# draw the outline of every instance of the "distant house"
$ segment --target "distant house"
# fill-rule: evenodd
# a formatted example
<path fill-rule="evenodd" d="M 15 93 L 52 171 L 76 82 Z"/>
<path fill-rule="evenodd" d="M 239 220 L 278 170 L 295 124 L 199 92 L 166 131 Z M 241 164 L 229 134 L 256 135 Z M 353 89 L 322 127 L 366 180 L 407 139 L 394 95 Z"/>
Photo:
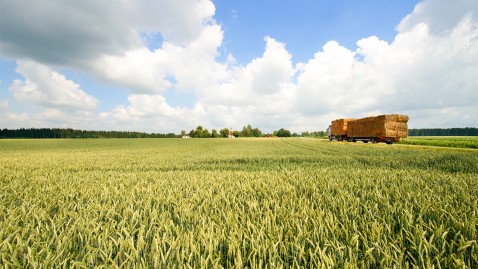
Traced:
<path fill-rule="evenodd" d="M 187 139 L 191 137 L 188 135 L 183 135 L 182 138 L 183 138 Z"/>

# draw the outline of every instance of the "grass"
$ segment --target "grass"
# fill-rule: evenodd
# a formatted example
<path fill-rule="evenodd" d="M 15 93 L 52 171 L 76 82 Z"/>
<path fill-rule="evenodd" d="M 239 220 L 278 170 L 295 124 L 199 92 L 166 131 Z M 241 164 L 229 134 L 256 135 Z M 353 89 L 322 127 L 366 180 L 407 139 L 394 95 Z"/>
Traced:
<path fill-rule="evenodd" d="M 294 267 L 311 268 L 433 268 L 476 268 L 478 264 L 477 228 L 478 224 L 478 153 L 471 151 L 447 150 L 353 143 L 337 143 L 311 139 L 268 139 L 102 139 L 80 140 L 0 140 L 0 263 L 4 267 L 42 267 L 109 268 L 113 267 L 168 268 L 227 268 L 231 267 L 268 268 Z"/>
<path fill-rule="evenodd" d="M 431 146 L 444 147 L 467 148 L 478 149 L 478 136 L 415 136 L 411 137 L 405 138 L 400 141 L 401 144 L 418 145 Z"/>

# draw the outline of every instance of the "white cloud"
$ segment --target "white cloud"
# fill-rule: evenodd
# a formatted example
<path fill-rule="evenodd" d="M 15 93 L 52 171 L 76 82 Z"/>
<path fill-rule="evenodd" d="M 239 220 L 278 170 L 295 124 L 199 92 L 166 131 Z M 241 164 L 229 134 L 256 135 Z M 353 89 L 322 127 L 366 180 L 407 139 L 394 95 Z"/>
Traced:
<path fill-rule="evenodd" d="M 140 47 L 126 51 L 120 55 L 102 55 L 88 67 L 90 73 L 100 79 L 123 87 L 137 94 L 148 93 L 152 94 L 163 93 L 173 86 L 175 90 L 184 91 L 201 90 L 215 83 L 226 75 L 226 65 L 216 62 L 217 50 L 222 43 L 223 33 L 218 25 L 213 24 L 204 27 L 196 39 L 184 45 L 178 45 L 168 42 L 164 42 L 161 47 L 152 51 L 145 47 Z"/>
<path fill-rule="evenodd" d="M 161 50 L 150 51 L 146 48 L 139 48 L 125 52 L 123 55 L 105 55 L 100 58 L 91 64 L 92 74 L 101 80 L 121 86 L 134 92 L 145 93 L 164 92 L 173 85 L 171 82 L 165 79 L 166 75 L 164 65 L 166 65 L 167 55 Z"/>
<path fill-rule="evenodd" d="M 250 123 L 254 125 L 269 129 L 274 124 L 282 124 L 293 107 L 295 96 L 295 89 L 292 81 L 295 71 L 292 64 L 291 56 L 287 51 L 284 44 L 269 37 L 265 38 L 266 46 L 262 56 L 254 59 L 244 67 L 236 64 L 232 56 L 228 57 L 227 66 L 220 66 L 228 73 L 222 73 L 221 79 L 214 80 L 198 91 L 199 102 L 204 108 L 205 116 L 201 119 L 208 122 L 215 128 L 242 126 Z"/>
<path fill-rule="evenodd" d="M 266 47 L 262 57 L 254 59 L 246 68 L 251 78 L 252 88 L 253 92 L 269 94 L 279 91 L 283 83 L 289 83 L 294 72 L 291 61 L 291 56 L 285 48 L 283 43 L 278 42 L 272 38 L 266 37 L 265 39 L 266 43 Z"/>
<path fill-rule="evenodd" d="M 215 12 L 214 4 L 209 0 L 178 0 L 100 1 L 89 0 L 81 1 L 50 1 L 46 4 L 28 1 L 2 1 L 2 9 L 9 11 L 2 13 L 2 34 L 0 40 L 0 50 L 6 58 L 28 58 L 45 64 L 79 69 L 99 80 L 128 89 L 135 93 L 163 93 L 173 85 L 169 78 L 176 77 L 176 89 L 198 87 L 198 78 L 210 77 L 220 73 L 220 64 L 213 61 L 222 42 L 222 31 L 212 18 Z M 204 79 L 203 84 L 207 84 L 210 80 Z"/>
<path fill-rule="evenodd" d="M 167 41 L 180 45 L 185 44 L 197 39 L 199 34 L 206 23 L 210 21 L 215 13 L 215 7 L 211 0 L 184 0 L 180 1 L 170 0 L 161 0 L 157 1 L 147 0 L 141 0 L 139 1 L 128 1 L 126 11 L 131 17 L 134 29 L 139 29 L 144 32 L 151 33 L 160 32 Z"/>
<path fill-rule="evenodd" d="M 265 37 L 266 44 L 264 52 L 262 56 L 254 59 L 244 67 L 236 64 L 230 58 L 228 62 L 232 64 L 227 66 L 226 73 L 213 83 L 204 86 L 200 91 L 200 100 L 207 105 L 226 105 L 234 107 L 242 107 L 253 106 L 253 108 L 247 108 L 247 110 L 264 111 L 274 110 L 273 106 L 278 102 L 290 104 L 294 89 L 291 87 L 292 81 L 295 71 L 292 64 L 291 56 L 285 48 L 285 44 L 281 43 L 270 37 Z M 284 111 L 287 106 L 283 106 L 281 110 Z M 285 96 L 290 99 L 285 100 Z"/>
<path fill-rule="evenodd" d="M 454 2 L 443 0 L 424 0 L 397 27 L 398 33 L 393 41 L 387 42 L 373 35 L 357 41 L 357 48 L 352 50 L 330 40 L 305 63 L 293 64 L 293 56 L 288 52 L 284 43 L 267 36 L 263 54 L 246 64 L 237 63 L 233 55 L 221 55 L 224 36 L 223 28 L 214 21 L 215 6 L 210 0 L 110 1 L 50 1 L 41 5 L 35 2 L 0 0 L 6 11 L 0 44 L 0 50 L 5 57 L 19 59 L 17 71 L 26 79 L 15 81 L 10 88 L 11 94 L 19 101 L 34 104 L 44 109 L 34 119 L 41 123 L 70 123 L 101 128 L 176 132 L 199 125 L 210 128 L 237 127 L 250 123 L 267 131 L 283 127 L 297 128 L 301 130 L 324 130 L 329 121 L 337 117 L 357 117 L 378 113 L 405 113 L 411 116 L 411 127 L 476 125 L 478 90 L 478 7 L 473 0 Z M 110 111 L 93 114 L 99 102 L 75 83 L 53 69 L 58 66 L 79 70 L 98 80 L 127 89 L 130 93 L 126 105 L 119 105 Z M 198 102 L 191 108 L 171 106 L 166 98 L 169 91 L 181 92 L 195 97 Z M 223 63 L 217 59 L 227 58 Z"/>
<path fill-rule="evenodd" d="M 120 128 L 123 129 L 134 130 L 143 129 L 154 130 L 161 129 L 159 130 L 177 131 L 184 122 L 183 120 L 187 117 L 192 118 L 195 112 L 185 108 L 174 108 L 168 105 L 164 97 L 160 95 L 140 94 L 137 94 L 128 96 L 129 106 L 118 106 L 114 109 L 112 111 L 100 113 L 99 118 L 102 121 L 106 123 L 109 128 L 116 129 Z"/>
<path fill-rule="evenodd" d="M 413 110 L 406 111 L 408 116 L 410 116 L 411 120 L 409 123 L 409 128 L 429 128 L 452 127 L 476 127 L 478 122 L 478 115 L 476 106 L 463 106 L 459 107 L 449 106 L 448 107 L 431 109 Z M 476 124 L 470 124 L 470 122 L 474 123 Z"/>
<path fill-rule="evenodd" d="M 52 70 L 45 66 L 31 61 L 17 61 L 18 66 L 16 71 L 22 75 L 25 79 L 24 81 L 19 80 L 15 80 L 10 87 L 10 91 L 17 100 L 34 104 L 43 107 L 56 107 L 68 110 L 94 110 L 98 102 L 94 97 L 89 95 L 82 90 L 79 85 L 67 79 L 62 75 L 57 72 Z"/>
<path fill-rule="evenodd" d="M 181 91 L 186 91 L 193 90 L 202 93 L 214 85 L 227 78 L 227 65 L 217 62 L 218 50 L 222 43 L 223 39 L 223 31 L 219 25 L 213 24 L 204 28 L 196 40 L 190 43 L 185 47 L 172 46 L 171 44 L 167 44 L 164 49 L 170 57 L 168 62 L 171 63 L 172 73 L 177 82 L 175 89 Z"/>
<path fill-rule="evenodd" d="M 17 128 L 21 126 L 20 124 L 22 124 L 28 121 L 29 117 L 27 113 L 19 113 L 21 114 L 11 113 L 9 110 L 9 103 L 5 100 L 0 100 L 0 125 L 1 123 L 3 127 L 13 128 Z"/>
<path fill-rule="evenodd" d="M 170 0 L 106 1 L 87 0 L 77 1 L 73 0 L 61 1 L 57 0 L 47 1 L 30 1 L 26 0 L 10 1 L 2 0 L 2 32 L 2 36 L 0 40 L 0 49 L 7 57 L 16 58 L 22 58 L 27 57 L 40 62 L 87 67 L 89 61 L 105 55 L 121 55 L 125 51 L 141 47 L 145 40 L 140 37 L 160 33 L 163 39 L 173 43 L 181 45 L 195 40 L 205 24 L 211 21 L 216 9 L 210 0 L 184 0 L 180 1 Z"/>
<path fill-rule="evenodd" d="M 432 35 L 449 35 L 450 31 L 456 27 L 466 16 L 472 16 L 474 20 L 478 19 L 478 6 L 475 0 L 460 0 L 451 2 L 447 0 L 426 0 L 417 4 L 413 12 L 406 16 L 397 27 L 397 30 L 401 33 L 412 31 L 416 26 L 423 23 L 428 26 Z"/>
<path fill-rule="evenodd" d="M 0 111 L 4 111 L 8 110 L 8 102 L 5 100 L 0 100 Z"/>
<path fill-rule="evenodd" d="M 17 124 L 21 122 L 26 122 L 29 118 L 28 114 L 26 113 L 14 114 L 16 113 L 8 113 L 6 116 L 7 121 L 12 122 L 16 122 Z"/>
<path fill-rule="evenodd" d="M 324 47 L 322 52 L 318 52 L 308 63 L 300 65 L 300 72 L 297 79 L 298 98 L 297 105 L 297 109 L 306 114 L 321 114 L 328 113 L 332 111 L 340 111 L 347 114 L 356 114 L 368 109 L 372 108 L 378 105 L 382 96 L 391 94 L 393 90 L 390 84 L 390 80 L 375 67 L 374 59 L 368 60 L 367 55 L 364 55 L 364 61 L 358 61 L 356 52 L 351 51 L 334 41 L 330 41 Z M 365 51 L 373 47 L 380 47 L 384 44 L 373 37 L 369 41 L 363 40 L 361 42 Z"/>
<path fill-rule="evenodd" d="M 359 117 L 373 112 L 390 113 L 405 113 L 412 114 L 411 121 L 422 112 L 426 114 L 432 110 L 443 115 L 440 111 L 460 111 L 463 106 L 468 111 L 474 108 L 477 115 L 478 85 L 478 25 L 466 10 L 462 10 L 462 20 L 449 26 L 447 32 L 433 33 L 429 30 L 436 25 L 429 25 L 422 21 L 412 27 L 408 25 L 418 14 L 413 13 L 401 23 L 400 31 L 393 42 L 389 44 L 373 36 L 357 41 L 358 50 L 351 51 L 334 42 L 330 42 L 307 63 L 299 65 L 301 70 L 298 76 L 298 109 L 304 113 L 314 115 L 335 111 L 339 111 L 346 117 Z M 470 121 L 470 118 L 458 117 L 457 114 L 446 113 L 448 121 L 441 120 L 435 121 L 436 117 L 428 116 L 430 122 L 416 121 L 424 124 L 418 127 L 425 127 L 440 122 L 434 127 L 445 126 L 456 126 L 464 122 L 476 126 L 477 122 Z M 421 13 L 430 11 L 424 9 L 429 5 L 424 5 L 415 9 Z"/>
<path fill-rule="evenodd" d="M 86 129 L 82 126 L 88 125 L 93 127 L 90 128 L 101 128 L 101 124 L 95 123 L 96 118 L 97 118 L 95 114 L 89 111 L 67 111 L 56 108 L 47 108 L 34 115 L 34 121 L 37 126 L 46 127 L 58 127 L 69 128 Z"/>
<path fill-rule="evenodd" d="M 400 102 L 389 102 L 385 104 L 397 109 L 425 109 L 477 105 L 474 100 L 478 100 L 478 93 L 476 89 L 478 85 L 478 24 L 465 17 L 455 28 L 451 29 L 448 35 L 434 35 L 430 33 L 428 25 L 421 23 L 408 32 L 400 33 L 396 38 L 390 49 L 390 56 L 383 68 L 388 70 L 395 82 L 396 96 Z"/>

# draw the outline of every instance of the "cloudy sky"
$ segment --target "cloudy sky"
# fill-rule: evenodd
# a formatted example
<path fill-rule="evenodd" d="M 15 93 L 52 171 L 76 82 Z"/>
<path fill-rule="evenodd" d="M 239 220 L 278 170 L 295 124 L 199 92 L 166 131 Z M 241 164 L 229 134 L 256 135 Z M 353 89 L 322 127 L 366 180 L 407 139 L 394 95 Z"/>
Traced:
<path fill-rule="evenodd" d="M 294 132 L 325 130 L 331 120 L 342 117 L 358 117 L 388 113 L 406 114 L 410 116 L 409 128 L 478 127 L 478 5 L 476 0 L 383 1 L 379 0 L 305 0 L 301 1 L 271 0 L 211 0 L 0 0 L 0 128 L 65 127 L 93 130 L 128 130 L 165 133 L 191 129 L 201 125 L 209 129 L 232 128 L 239 129 L 248 124 L 268 132 L 284 127 Z"/>

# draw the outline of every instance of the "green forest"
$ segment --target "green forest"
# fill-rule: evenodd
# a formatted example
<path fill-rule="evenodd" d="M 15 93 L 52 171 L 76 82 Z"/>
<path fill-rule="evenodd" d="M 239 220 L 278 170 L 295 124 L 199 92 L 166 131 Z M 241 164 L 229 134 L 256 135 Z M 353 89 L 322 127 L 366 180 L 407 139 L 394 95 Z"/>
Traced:
<path fill-rule="evenodd" d="M 179 135 L 172 133 L 165 134 L 157 133 L 149 133 L 129 131 L 99 131 L 81 130 L 77 130 L 69 128 L 64 129 L 60 128 L 22 128 L 18 129 L 6 129 L 0 130 L 0 138 L 170 138 L 179 137 Z"/>
<path fill-rule="evenodd" d="M 409 129 L 408 131 L 408 135 L 411 136 L 478 136 L 478 128 L 470 127 L 467 127 L 463 128 L 435 128 L 413 129 Z"/>

